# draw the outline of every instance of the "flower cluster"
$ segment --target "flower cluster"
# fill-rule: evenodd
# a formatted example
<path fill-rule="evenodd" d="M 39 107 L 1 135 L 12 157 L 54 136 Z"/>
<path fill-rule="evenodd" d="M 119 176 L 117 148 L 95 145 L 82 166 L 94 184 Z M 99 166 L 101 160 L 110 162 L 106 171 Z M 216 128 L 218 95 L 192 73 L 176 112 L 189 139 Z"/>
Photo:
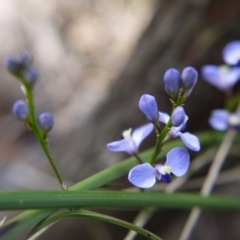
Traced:
<path fill-rule="evenodd" d="M 240 41 L 234 41 L 229 43 L 228 43 L 223 50 L 223 58 L 226 64 L 224 65 L 219 66 L 215 65 L 206 65 L 202 67 L 201 72 L 204 79 L 208 82 L 216 87 L 220 90 L 224 91 L 230 89 L 240 78 Z"/>
<path fill-rule="evenodd" d="M 25 52 L 21 52 L 18 57 L 10 55 L 5 58 L 5 64 L 10 72 L 16 76 L 25 86 L 25 84 L 29 85 L 34 86 L 37 81 L 39 78 L 39 74 L 37 70 L 33 65 L 32 67 L 33 61 L 33 57 L 28 52 L 24 51 Z"/>
<path fill-rule="evenodd" d="M 13 55 L 7 56 L 4 60 L 5 64 L 8 69 L 14 76 L 18 78 L 21 83 L 22 83 L 21 88 L 27 100 L 17 100 L 14 104 L 12 109 L 13 113 L 17 119 L 23 121 L 27 124 L 32 128 L 36 121 L 34 120 L 35 116 L 33 114 L 33 109 L 31 109 L 30 102 L 34 99 L 30 99 L 31 93 L 33 89 L 34 85 L 35 85 L 39 78 L 39 74 L 37 69 L 33 65 L 33 58 L 28 52 L 24 51 L 17 56 L 11 56 Z M 48 112 L 44 112 L 39 115 L 37 119 L 38 125 L 45 135 L 53 128 L 54 123 L 52 115 Z"/>
<path fill-rule="evenodd" d="M 222 91 L 230 89 L 240 78 L 240 41 L 234 41 L 227 44 L 223 50 L 223 59 L 227 65 L 218 66 L 214 65 L 207 65 L 203 66 L 201 71 L 203 78 L 211 84 L 215 86 Z M 240 129 L 240 113 L 230 113 L 229 111 L 222 109 L 217 109 L 212 111 L 211 117 L 209 119 L 209 123 L 211 127 L 217 130 L 223 131 L 229 129 L 229 128 L 233 129 L 238 130 Z"/>
<path fill-rule="evenodd" d="M 139 108 L 150 122 L 132 131 L 131 129 L 124 131 L 122 135 L 123 139 L 107 144 L 107 148 L 111 151 L 118 152 L 122 151 L 135 156 L 140 160 L 140 164 L 131 169 L 128 176 L 129 181 L 134 185 L 141 188 L 150 188 L 156 183 L 156 179 L 161 180 L 166 183 L 171 183 L 171 173 L 178 177 L 184 175 L 188 170 L 190 159 L 188 152 L 185 148 L 179 147 L 172 149 L 167 155 L 167 159 L 165 164 L 154 164 L 166 140 L 170 138 L 175 138 L 179 136 L 188 148 L 194 151 L 200 151 L 200 144 L 197 137 L 187 132 L 182 133 L 186 125 L 188 118 L 182 105 L 190 94 L 197 81 L 198 73 L 193 67 L 186 67 L 181 74 L 175 69 L 171 69 L 167 70 L 164 76 L 165 89 L 172 99 L 173 109 L 171 116 L 158 110 L 158 105 L 154 96 L 143 94 L 139 101 Z M 152 157 L 147 163 L 143 163 L 138 155 L 139 147 L 140 143 L 153 131 L 154 126 L 157 134 L 157 143 Z M 165 127 L 161 128 L 161 123 L 165 123 Z"/>

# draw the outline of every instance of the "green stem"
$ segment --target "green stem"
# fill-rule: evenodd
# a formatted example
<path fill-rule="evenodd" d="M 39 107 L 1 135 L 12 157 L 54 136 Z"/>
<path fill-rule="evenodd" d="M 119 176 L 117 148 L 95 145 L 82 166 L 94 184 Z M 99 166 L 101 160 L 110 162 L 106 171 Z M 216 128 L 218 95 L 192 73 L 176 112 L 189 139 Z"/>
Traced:
<path fill-rule="evenodd" d="M 26 91 L 26 95 L 28 103 L 30 115 L 31 130 L 33 131 L 41 145 L 53 170 L 54 171 L 59 182 L 63 190 L 66 190 L 66 187 L 64 183 L 63 182 L 60 172 L 54 159 L 52 155 L 51 150 L 49 144 L 49 142 L 45 137 L 37 122 L 35 111 L 34 101 L 34 97 L 33 92 L 31 86 L 28 86 L 26 83 L 25 85 Z"/>
<path fill-rule="evenodd" d="M 164 142 L 163 142 L 167 134 L 171 128 L 171 117 L 168 122 L 165 126 L 162 131 L 158 130 L 160 129 L 156 127 L 158 133 L 157 134 L 157 139 L 154 152 L 149 161 L 150 164 L 153 164 L 156 160 L 161 151 L 162 145 L 163 147 Z M 181 95 L 177 98 L 176 102 L 172 102 L 173 105 L 172 110 L 172 114 L 176 107 L 181 106 L 184 100 L 182 96 Z M 156 123 L 155 126 L 157 126 Z"/>
<path fill-rule="evenodd" d="M 164 140 L 166 136 L 169 131 L 169 129 L 171 126 L 171 121 L 170 119 L 163 129 L 161 133 L 162 134 L 157 135 L 157 140 L 155 148 L 153 153 L 149 161 L 150 164 L 153 164 L 156 160 L 161 151 L 162 146 L 163 144 L 163 140 Z"/>

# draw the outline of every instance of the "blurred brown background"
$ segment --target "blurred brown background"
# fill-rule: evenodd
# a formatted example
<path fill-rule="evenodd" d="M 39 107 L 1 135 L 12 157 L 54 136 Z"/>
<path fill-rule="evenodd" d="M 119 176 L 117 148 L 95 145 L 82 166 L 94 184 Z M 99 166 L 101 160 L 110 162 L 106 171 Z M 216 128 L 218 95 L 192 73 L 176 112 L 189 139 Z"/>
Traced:
<path fill-rule="evenodd" d="M 143 93 L 155 95 L 162 111 L 170 112 L 170 104 L 162 82 L 163 73 L 171 67 L 181 70 L 190 64 L 198 69 L 205 63 L 222 64 L 221 51 L 228 41 L 240 39 L 239 25 L 240 21 L 240 2 L 233 0 L 164 0 L 160 1 L 154 0 L 70 0 L 66 1 L 60 0 L 9 0 L 0 2 L 0 59 L 9 54 L 17 54 L 23 50 L 27 50 L 33 54 L 36 66 L 41 74 L 41 79 L 35 89 L 37 112 L 52 111 L 55 121 L 55 126 L 49 136 L 54 154 L 68 186 L 124 158 L 124 154 L 109 152 L 106 148 L 107 143 L 118 139 L 122 131 L 130 127 L 137 127 L 147 121 L 138 108 L 138 100 Z M 60 189 L 50 167 L 37 141 L 12 115 L 11 108 L 15 100 L 24 98 L 19 88 L 20 84 L 6 71 L 5 67 L 1 63 L 0 114 L 0 189 Z M 39 239 L 122 239 L 126 234 L 125 230 L 95 221 L 74 219 L 73 221 L 65 220 L 42 235 Z M 212 109 L 223 105 L 224 95 L 200 79 L 185 107 L 190 120 L 188 126 L 188 131 L 198 131 L 208 128 L 207 119 Z M 240 233 L 236 224 L 239 216 L 220 213 L 214 215 L 210 212 L 206 212 L 197 226 L 193 239 L 240 239 Z M 177 239 L 187 215 L 187 211 L 165 211 L 159 211 L 147 227 L 167 239 Z M 132 220 L 137 211 L 117 211 L 116 216 Z M 221 230 L 227 221 L 233 229 Z M 154 139 L 150 139 L 144 147 L 152 145 Z M 232 237 L 227 234 L 230 230 L 236 233 Z M 125 179 L 124 186 L 129 186 Z M 240 88 L 237 84 L 235 91 Z M 211 225 L 211 229 L 206 228 Z"/>

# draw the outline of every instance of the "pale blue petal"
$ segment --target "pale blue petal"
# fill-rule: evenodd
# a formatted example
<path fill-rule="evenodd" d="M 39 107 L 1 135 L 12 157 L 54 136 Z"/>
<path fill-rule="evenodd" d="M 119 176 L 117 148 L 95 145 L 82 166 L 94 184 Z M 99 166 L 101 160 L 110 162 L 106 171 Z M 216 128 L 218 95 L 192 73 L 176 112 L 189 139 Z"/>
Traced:
<path fill-rule="evenodd" d="M 133 141 L 132 139 L 122 139 L 124 140 L 117 141 L 107 144 L 107 148 L 111 151 L 116 152 L 126 152 L 130 154 L 133 154 L 137 152 L 138 150 L 136 145 Z"/>
<path fill-rule="evenodd" d="M 187 171 L 189 167 L 190 159 L 188 152 L 185 148 L 179 147 L 172 149 L 169 153 L 168 151 L 166 163 L 163 165 L 167 166 L 171 166 L 172 168 L 172 173 L 178 177 L 184 175 Z"/>
<path fill-rule="evenodd" d="M 223 58 L 226 63 L 230 65 L 236 65 L 240 60 L 240 41 L 233 41 L 229 43 L 228 43 L 223 50 Z"/>
<path fill-rule="evenodd" d="M 202 67 L 201 72 L 204 79 L 208 82 L 221 90 L 226 90 L 230 88 L 239 80 L 240 76 L 240 68 L 237 67 L 231 68 L 224 66 L 207 65 Z"/>
<path fill-rule="evenodd" d="M 211 127 L 217 130 L 223 131 L 228 129 L 228 119 L 230 115 L 230 113 L 228 111 L 224 110 L 215 110 L 211 112 L 213 113 L 212 114 L 209 120 L 209 125 L 210 123 Z"/>
<path fill-rule="evenodd" d="M 159 121 L 165 124 L 167 124 L 170 118 L 170 117 L 167 113 L 161 112 L 159 112 Z"/>
<path fill-rule="evenodd" d="M 190 149 L 194 151 L 199 151 L 200 149 L 200 144 L 198 139 L 195 135 L 188 133 L 189 132 L 183 133 L 179 132 L 179 135 L 182 140 L 186 146 Z"/>
<path fill-rule="evenodd" d="M 140 98 L 139 105 L 140 110 L 144 113 L 149 120 L 153 122 L 156 121 L 158 121 L 159 115 L 157 103 L 154 97 L 150 95 L 145 94 Z"/>
<path fill-rule="evenodd" d="M 148 163 L 143 163 L 145 164 L 141 164 L 131 169 L 128 175 L 128 180 L 134 185 L 140 188 L 150 188 L 154 185 L 156 181 L 156 176 L 155 178 L 156 172 L 156 170 Z"/>
<path fill-rule="evenodd" d="M 154 127 L 155 126 L 151 123 L 147 123 L 149 124 L 146 124 L 134 130 L 132 134 L 132 138 L 135 143 L 137 148 L 138 148 L 141 142 L 153 131 Z"/>

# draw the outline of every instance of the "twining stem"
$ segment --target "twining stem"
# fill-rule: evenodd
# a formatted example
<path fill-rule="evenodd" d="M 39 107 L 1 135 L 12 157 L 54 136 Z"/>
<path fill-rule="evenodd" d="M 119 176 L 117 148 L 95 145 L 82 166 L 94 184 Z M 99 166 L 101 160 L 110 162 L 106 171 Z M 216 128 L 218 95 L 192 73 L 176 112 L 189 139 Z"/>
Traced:
<path fill-rule="evenodd" d="M 34 95 L 32 89 L 32 87 L 25 84 L 26 93 L 26 97 L 28 102 L 30 117 L 31 126 L 30 127 L 36 136 L 42 147 L 44 152 L 46 155 L 52 168 L 55 173 L 58 180 L 63 190 L 66 190 L 66 187 L 64 183 L 63 182 L 60 172 L 54 159 L 52 155 L 48 140 L 44 135 L 37 122 L 35 111 L 34 102 Z"/>

